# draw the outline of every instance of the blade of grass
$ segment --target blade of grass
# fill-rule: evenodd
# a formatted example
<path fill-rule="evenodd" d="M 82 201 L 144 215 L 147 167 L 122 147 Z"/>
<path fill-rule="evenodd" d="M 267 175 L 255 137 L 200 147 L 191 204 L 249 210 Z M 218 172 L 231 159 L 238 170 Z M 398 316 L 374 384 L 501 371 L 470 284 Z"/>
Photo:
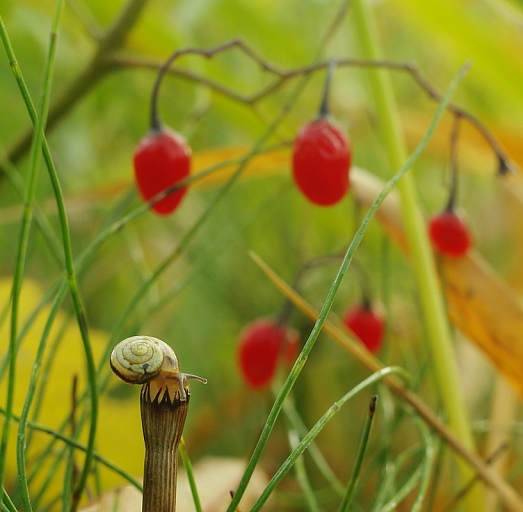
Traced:
<path fill-rule="evenodd" d="M 98 391 L 96 383 L 96 371 L 83 307 L 75 271 L 67 216 L 62 192 L 56 169 L 44 134 L 42 129 L 43 125 L 39 118 L 20 70 L 3 21 L 0 16 L 0 34 L 14 74 L 27 110 L 35 127 L 41 127 L 35 130 L 35 139 L 40 142 L 35 153 L 39 153 L 41 147 L 55 197 L 60 223 L 68 286 L 72 300 L 86 358 L 87 374 L 91 403 L 91 409 L 88 446 L 81 475 L 79 479 L 76 492 L 80 493 L 85 487 L 93 461 L 94 445 L 98 415 Z M 7 406 L 7 413 L 2 440 L 0 448 L 7 444 L 7 439 L 11 418 L 13 397 L 8 395 Z M 12 383 L 8 385 L 8 389 L 14 389 L 14 372 L 16 368 L 16 352 L 17 338 L 13 335 L 11 344 L 13 376 L 11 377 Z M 0 450 L 3 456 L 0 460 L 0 484 L 5 478 L 5 451 Z M 20 277 L 15 277 L 13 287 L 14 291 L 21 286 Z M 16 316 L 12 319 L 12 325 L 16 327 L 17 319 L 17 308 L 13 307 Z M 22 258 L 17 258 L 17 268 L 22 266 Z M 26 202 L 26 211 L 30 212 L 31 202 Z M 27 226 L 24 230 L 28 230 L 29 224 L 24 221 L 22 225 Z M 20 270 L 14 274 L 20 276 Z M 22 241 L 27 235 L 23 234 Z"/>
<path fill-rule="evenodd" d="M 316 444 L 312 443 L 309 447 L 308 452 L 311 458 L 322 475 L 329 484 L 341 498 L 343 496 L 345 487 L 328 464 L 320 450 Z M 292 400 L 288 399 L 283 403 L 283 413 L 291 427 L 297 431 L 300 437 L 302 437 L 306 434 L 308 430 L 306 426 L 295 407 Z"/>
<path fill-rule="evenodd" d="M 16 374 L 19 303 L 26 260 L 28 244 L 38 181 L 41 154 L 40 149 L 43 138 L 43 130 L 48 110 L 54 63 L 55 44 L 52 37 L 44 74 L 43 93 L 40 109 L 40 119 L 36 120 L 36 112 L 33 105 L 32 107 L 35 114 L 35 128 L 31 146 L 29 170 L 24 196 L 24 208 L 20 227 L 20 231 L 11 292 L 11 315 L 9 345 L 9 366 L 5 421 L 0 444 L 0 486 L 4 485 L 8 443 L 12 419 L 16 381 Z M 32 102 L 13 48 L 10 41 L 5 24 L 0 15 L 0 36 L 14 76 L 26 104 Z M 61 4 L 59 3 L 53 29 L 56 28 L 56 21 L 60 19 Z M 19 484 L 22 479 L 19 475 Z"/>
<path fill-rule="evenodd" d="M 475 454 L 462 445 L 453 432 L 426 404 L 421 397 L 403 387 L 398 381 L 391 377 L 383 380 L 391 390 L 413 408 L 416 412 L 452 449 L 458 455 L 471 466 L 480 477 L 497 491 L 505 504 L 507 510 L 523 512 L 523 501 L 513 488 L 481 459 Z M 359 343 L 357 343 L 350 339 L 345 329 L 329 320 L 325 320 L 323 328 L 336 342 L 371 371 L 376 371 L 383 367 L 382 363 Z M 251 252 L 251 256 L 280 292 L 294 304 L 298 309 L 316 323 L 319 318 L 320 312 L 313 308 L 304 298 L 299 295 L 258 256 Z"/>
<path fill-rule="evenodd" d="M 459 381 L 459 374 L 453 351 L 452 338 L 442 293 L 439 284 L 433 256 L 428 238 L 424 220 L 418 203 L 414 181 L 410 175 L 398 185 L 403 219 L 411 253 L 414 270 L 420 292 L 420 297 L 426 325 L 427 339 L 434 363 L 436 383 L 452 428 L 462 443 L 470 450 L 475 450 L 474 442 Z M 392 169 L 398 168 L 405 159 L 406 147 L 402 134 L 398 111 L 388 73 L 383 70 L 368 70 L 372 92 L 375 102 L 383 140 Z M 355 30 L 360 41 L 364 58 L 379 60 L 382 56 L 377 33 L 368 4 L 365 0 L 354 0 L 352 4 Z M 466 505 L 467 510 L 483 511 L 485 502 L 479 485 L 467 498 Z M 462 481 L 467 481 L 474 476 L 470 466 L 459 462 Z"/>
<path fill-rule="evenodd" d="M 71 437 L 63 434 L 57 431 L 35 421 L 27 421 L 27 427 L 33 431 L 40 432 L 48 435 L 59 441 L 61 441 L 68 446 L 72 446 L 83 452 L 87 452 L 87 447 Z M 107 468 L 120 476 L 139 491 L 143 490 L 142 486 L 135 478 L 120 467 L 99 453 L 95 452 L 95 460 Z M 18 422 L 20 419 L 17 415 L 13 415 L 13 420 Z M 5 409 L 0 408 L 0 413 L 5 413 Z"/>
<path fill-rule="evenodd" d="M 41 153 L 40 149 L 44 137 L 43 132 L 47 117 L 52 86 L 57 45 L 58 32 L 65 4 L 62 0 L 58 0 L 51 30 L 49 48 L 45 68 L 42 89 L 42 98 L 39 116 L 35 126 L 35 133 L 33 146 L 31 152 L 31 168 L 29 178 L 28 194 L 25 205 L 26 211 L 29 207 L 28 217 L 24 216 L 24 224 L 27 223 L 26 233 L 23 231 L 25 239 L 22 243 L 27 246 L 27 242 L 29 235 L 29 229 L 32 218 L 33 206 L 37 188 Z M 26 476 L 25 451 L 26 446 L 25 429 L 29 408 L 24 406 L 17 436 L 17 464 L 18 486 L 24 510 L 28 511 L 32 510 Z M 21 289 L 21 280 L 23 276 L 23 268 L 26 255 L 26 247 L 20 252 L 18 257 L 22 259 L 16 266 L 14 282 L 19 281 L 18 285 L 20 288 L 15 292 L 15 285 L 13 289 L 12 300 L 13 309 L 18 307 L 19 294 Z M 18 312 L 13 314 L 11 349 L 16 360 L 17 350 L 17 327 Z M 30 392 L 28 392 L 26 403 L 30 405 L 31 401 Z M 33 372 L 37 375 L 38 369 L 33 367 Z M 22 79 L 21 84 L 25 85 Z"/>
<path fill-rule="evenodd" d="M 447 106 L 466 68 L 463 68 L 460 72 L 452 81 L 443 99 L 440 103 L 425 136 L 413 152 L 396 173 L 386 184 L 381 192 L 365 215 L 349 246 L 339 269 L 317 318 L 314 326 L 302 350 L 279 393 L 269 414 L 264 428 L 241 481 L 227 512 L 232 512 L 237 507 L 265 447 L 273 427 L 285 400 L 305 363 L 326 320 L 338 290 L 355 253 L 377 209 L 387 195 L 410 168 L 426 146 Z"/>
<path fill-rule="evenodd" d="M 436 443 L 430 431 L 425 423 L 420 418 L 416 418 L 416 423 L 420 432 L 425 449 L 425 456 L 423 460 L 421 479 L 417 495 L 412 507 L 411 512 L 418 512 L 421 510 L 429 492 L 431 479 L 438 452 Z"/>
<path fill-rule="evenodd" d="M 370 400 L 369 404 L 368 413 L 366 417 L 360 442 L 350 482 L 347 488 L 339 509 L 342 512 L 347 512 L 352 502 L 357 484 L 358 484 L 360 473 L 369 439 L 375 413 L 377 399 L 377 395 L 373 395 Z"/>
<path fill-rule="evenodd" d="M 301 491 L 305 504 L 306 509 L 312 512 L 320 512 L 320 508 L 316 496 L 312 487 L 306 471 L 303 455 L 296 459 L 294 466 L 296 480 Z M 294 450 L 299 447 L 300 437 L 297 431 L 292 427 L 287 429 L 287 434 L 289 445 L 291 450 Z"/>
<path fill-rule="evenodd" d="M 9 495 L 7 493 L 4 488 L 2 488 L 3 492 L 2 493 L 2 497 L 0 503 L 1 506 L 3 511 L 10 512 L 17 512 L 17 510 Z"/>
<path fill-rule="evenodd" d="M 191 491 L 196 512 L 202 512 L 201 500 L 200 500 L 197 486 L 193 469 L 192 464 L 187 451 L 185 441 L 183 435 L 180 442 L 178 447 L 178 451 L 182 459 L 183 464 L 185 468 L 188 479 L 189 484 Z"/>
<path fill-rule="evenodd" d="M 251 509 L 251 512 L 258 512 L 270 496 L 276 487 L 292 467 L 296 461 L 304 452 L 310 444 L 327 424 L 348 401 L 362 391 L 380 380 L 392 375 L 396 375 L 404 378 L 408 381 L 410 378 L 403 368 L 397 367 L 386 367 L 376 372 L 361 382 L 344 395 L 341 399 L 333 404 L 325 414 L 321 417 L 277 471 L 269 483 Z"/>

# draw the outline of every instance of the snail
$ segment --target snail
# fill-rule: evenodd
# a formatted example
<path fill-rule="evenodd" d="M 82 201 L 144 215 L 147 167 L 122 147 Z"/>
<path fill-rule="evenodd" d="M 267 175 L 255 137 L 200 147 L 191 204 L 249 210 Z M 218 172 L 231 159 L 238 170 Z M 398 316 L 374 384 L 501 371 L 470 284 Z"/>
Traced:
<path fill-rule="evenodd" d="M 159 339 L 148 336 L 133 336 L 122 341 L 115 346 L 110 357 L 110 364 L 114 373 L 127 383 L 143 385 L 140 396 L 140 405 L 145 451 L 142 506 L 142 512 L 176 512 L 177 452 L 181 438 L 189 404 L 189 389 L 187 381 L 192 378 L 207 383 L 206 379 L 194 375 L 181 372 L 177 356 L 169 345 Z"/>
<path fill-rule="evenodd" d="M 148 336 L 133 336 L 123 340 L 114 347 L 110 357 L 110 364 L 114 373 L 127 383 L 136 384 L 144 384 L 153 381 L 158 384 L 158 390 L 163 388 L 174 392 L 179 391 L 179 401 L 186 401 L 188 396 L 187 379 L 196 379 L 206 384 L 207 380 L 198 376 L 181 372 L 177 356 L 172 348 L 166 343 L 159 339 Z M 175 388 L 171 387 L 175 383 Z"/>

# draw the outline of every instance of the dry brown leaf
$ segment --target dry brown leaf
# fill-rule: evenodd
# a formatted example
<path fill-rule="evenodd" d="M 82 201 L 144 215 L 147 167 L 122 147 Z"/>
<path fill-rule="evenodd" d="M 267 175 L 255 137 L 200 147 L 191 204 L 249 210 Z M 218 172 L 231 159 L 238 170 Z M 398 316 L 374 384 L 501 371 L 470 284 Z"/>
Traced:
<path fill-rule="evenodd" d="M 441 258 L 439 264 L 448 301 L 451 321 L 486 354 L 492 363 L 507 380 L 523 400 L 523 342 L 523 308 L 510 287 L 499 278 L 477 251 L 472 251 L 464 258 Z M 377 216 L 387 232 L 406 251 L 407 246 L 400 213 L 399 204 L 396 194 L 391 193 L 377 212 Z M 369 207 L 383 187 L 383 183 L 375 177 L 361 170 L 356 170 L 352 177 L 352 190 L 358 201 Z"/>

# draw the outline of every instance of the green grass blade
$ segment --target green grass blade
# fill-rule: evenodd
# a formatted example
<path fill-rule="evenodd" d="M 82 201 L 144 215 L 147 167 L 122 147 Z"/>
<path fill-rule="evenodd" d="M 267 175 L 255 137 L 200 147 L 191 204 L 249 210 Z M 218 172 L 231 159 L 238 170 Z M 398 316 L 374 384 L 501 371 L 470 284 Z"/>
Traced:
<path fill-rule="evenodd" d="M 63 0 L 58 0 L 51 32 L 49 50 L 44 75 L 42 90 L 42 101 L 39 115 L 35 127 L 34 143 L 31 152 L 31 167 L 28 191 L 28 195 L 24 213 L 24 226 L 27 222 L 27 229 L 22 228 L 23 233 L 21 243 L 26 245 L 29 234 L 29 228 L 32 218 L 32 209 L 37 187 L 41 153 L 40 148 L 44 137 L 43 133 L 49 107 L 57 44 L 56 45 L 57 35 L 64 8 Z M 36 366 L 33 370 L 32 389 L 27 394 L 18 431 L 17 442 L 17 464 L 19 489 L 24 510 L 28 511 L 32 510 L 26 476 L 25 451 L 26 445 L 25 428 L 30 406 L 36 385 L 36 379 L 38 372 Z M 13 285 L 12 303 L 13 311 L 17 307 L 18 297 L 21 287 L 21 280 L 23 276 L 23 261 L 19 261 L 16 267 L 14 280 L 20 287 L 17 291 Z M 13 338 L 11 348 L 15 356 L 17 352 L 16 346 L 18 329 L 17 320 L 18 313 L 13 314 L 12 334 Z M 19 252 L 19 258 L 25 260 L 25 250 Z M 29 206 L 31 211 L 27 212 Z"/>
<path fill-rule="evenodd" d="M 386 367 L 376 372 L 353 388 L 331 407 L 328 410 L 317 422 L 307 434 L 274 475 L 250 511 L 255 512 L 259 511 L 282 479 L 292 467 L 296 461 L 304 452 L 310 444 L 328 423 L 349 400 L 368 387 L 371 386 L 388 375 L 397 375 L 401 377 L 405 377 L 405 369 L 398 367 Z"/>
<path fill-rule="evenodd" d="M 340 506 L 340 512 L 347 512 L 352 502 L 358 481 L 365 454 L 369 439 L 375 413 L 377 399 L 377 395 L 373 395 L 370 400 L 368 412 L 363 429 L 362 435 L 355 462 L 351 479 Z"/>
<path fill-rule="evenodd" d="M 461 79 L 466 70 L 462 69 L 460 73 L 453 79 L 437 109 L 425 135 L 411 155 L 406 160 L 396 173 L 386 184 L 364 217 L 347 250 L 335 279 L 332 284 L 313 328 L 303 348 L 279 393 L 270 412 L 263 430 L 233 499 L 226 512 L 234 512 L 244 492 L 268 441 L 270 434 L 285 400 L 299 375 L 310 353 L 328 315 L 335 297 L 348 268 L 376 211 L 385 198 L 411 167 L 425 148 L 433 133 Z"/>
<path fill-rule="evenodd" d="M 188 479 L 189 484 L 191 491 L 196 512 L 202 512 L 202 507 L 200 499 L 194 473 L 191 461 L 188 453 L 186 447 L 184 438 L 182 437 L 179 446 L 179 453 L 182 459 L 183 464 L 185 468 Z"/>
<path fill-rule="evenodd" d="M 411 254 L 411 258 L 420 294 L 420 300 L 427 329 L 427 340 L 433 360 L 436 384 L 445 406 L 451 427 L 464 445 L 474 451 L 474 442 L 461 390 L 458 371 L 453 352 L 452 339 L 443 297 L 439 285 L 437 274 L 424 220 L 419 207 L 414 180 L 408 175 L 398 187 L 403 220 Z M 368 73 L 381 129 L 381 135 L 392 169 L 397 168 L 405 160 L 406 148 L 401 129 L 398 111 L 388 73 L 384 70 L 370 70 Z M 356 32 L 365 58 L 378 60 L 382 57 L 378 36 L 368 4 L 363 0 L 354 0 L 352 6 Z M 468 508 L 479 512 L 484 509 L 484 500 L 479 491 L 469 496 Z M 468 480 L 474 475 L 469 466 L 459 461 L 459 465 L 464 482 Z"/>

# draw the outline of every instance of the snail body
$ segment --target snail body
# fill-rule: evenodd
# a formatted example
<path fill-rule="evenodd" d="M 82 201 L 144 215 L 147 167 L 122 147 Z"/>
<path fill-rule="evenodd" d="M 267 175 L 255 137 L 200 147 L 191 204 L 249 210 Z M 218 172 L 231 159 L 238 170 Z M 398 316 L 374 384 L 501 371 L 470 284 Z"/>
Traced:
<path fill-rule="evenodd" d="M 206 379 L 194 375 L 181 372 L 177 356 L 172 348 L 160 339 L 148 336 L 133 336 L 123 340 L 114 347 L 110 357 L 110 364 L 114 373 L 124 381 L 131 384 L 143 384 L 153 381 L 157 382 L 159 386 L 169 389 L 174 380 L 179 390 L 181 402 L 187 400 L 188 384 L 187 379 L 196 379 L 205 383 Z"/>

